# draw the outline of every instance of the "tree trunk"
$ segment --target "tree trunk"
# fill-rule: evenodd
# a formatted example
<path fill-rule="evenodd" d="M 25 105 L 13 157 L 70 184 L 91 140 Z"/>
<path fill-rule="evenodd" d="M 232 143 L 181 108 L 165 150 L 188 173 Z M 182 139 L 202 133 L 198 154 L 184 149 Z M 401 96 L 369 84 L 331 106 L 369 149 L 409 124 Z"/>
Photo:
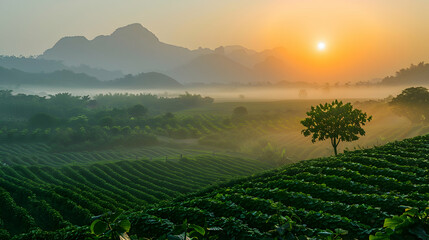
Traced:
<path fill-rule="evenodd" d="M 337 142 L 336 138 L 332 138 L 334 139 L 331 139 L 331 143 L 334 149 L 334 153 L 336 157 L 337 155 L 337 147 L 339 143 L 340 142 Z"/>
<path fill-rule="evenodd" d="M 337 145 L 335 145 L 333 146 L 334 150 L 335 156 L 337 156 Z"/>

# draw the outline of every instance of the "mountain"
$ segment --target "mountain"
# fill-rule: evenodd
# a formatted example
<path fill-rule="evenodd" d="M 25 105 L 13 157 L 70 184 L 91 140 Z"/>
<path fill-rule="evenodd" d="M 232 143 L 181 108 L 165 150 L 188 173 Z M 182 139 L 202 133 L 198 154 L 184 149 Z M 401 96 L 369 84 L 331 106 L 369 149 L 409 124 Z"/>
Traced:
<path fill-rule="evenodd" d="M 63 70 L 57 71 L 50 73 L 29 73 L 25 72 L 15 69 L 9 69 L 0 67 L 0 85 L 10 85 L 14 86 L 21 85 L 44 86 L 63 87 L 95 87 L 101 82 L 93 77 L 80 73 L 75 73 L 68 70 Z"/>
<path fill-rule="evenodd" d="M 76 73 L 84 73 L 88 75 L 96 78 L 103 81 L 111 80 L 123 77 L 125 75 L 120 71 L 109 71 L 104 69 L 96 68 L 92 68 L 87 65 L 72 66 L 68 66 L 64 65 L 61 61 L 55 60 L 47 60 L 45 59 L 28 57 L 0 56 L 0 66 L 11 69 L 13 68 L 19 70 L 30 73 L 48 73 L 63 70 L 68 70 L 72 71 Z"/>
<path fill-rule="evenodd" d="M 255 77 L 252 69 L 246 67 L 221 54 L 216 53 L 212 53 L 197 57 L 188 63 L 177 68 L 170 72 L 170 75 L 175 76 L 175 78 L 184 83 L 245 83 L 254 81 Z"/>
<path fill-rule="evenodd" d="M 135 88 L 142 89 L 140 88 L 149 89 L 169 89 L 180 88 L 184 86 L 172 78 L 166 75 L 160 73 L 152 72 L 148 73 L 141 73 L 135 76 L 131 75 L 126 75 L 125 77 L 108 82 L 105 83 L 107 87 L 120 88 L 135 89 Z"/>
<path fill-rule="evenodd" d="M 109 88 L 132 89 L 170 89 L 183 87 L 182 85 L 172 78 L 160 73 L 156 73 L 152 72 L 148 73 L 142 73 L 135 76 L 129 75 L 125 76 L 125 77 L 110 81 L 101 81 L 91 76 L 81 73 L 77 73 L 67 70 L 62 70 L 49 73 L 31 73 L 25 72 L 15 69 L 11 69 L 0 67 L 0 86 L 13 87 L 21 85 L 25 85 L 42 87 L 73 88 Z"/>
<path fill-rule="evenodd" d="M 269 57 L 268 57 L 264 60 L 258 63 L 257 62 L 253 68 L 253 69 L 256 75 L 261 79 L 266 79 L 270 81 L 283 81 L 287 80 L 285 79 L 287 75 L 287 69 L 284 62 L 276 57 L 271 56 Z"/>
<path fill-rule="evenodd" d="M 283 61 L 289 57 L 284 48 L 276 48 L 259 52 L 237 45 L 219 47 L 214 50 L 203 48 L 192 50 L 183 47 L 167 44 L 160 41 L 157 36 L 140 24 L 135 23 L 119 28 L 109 35 L 102 35 L 90 40 L 82 36 L 66 37 L 59 40 L 52 48 L 45 51 L 38 59 L 61 61 L 65 66 L 78 66 L 82 65 L 100 69 L 113 70 L 120 70 L 125 73 L 136 74 L 142 72 L 156 72 L 165 73 L 183 83 L 220 83 L 225 84 L 232 83 L 273 82 L 288 79 L 282 69 L 286 66 L 293 70 L 293 66 L 287 65 L 290 61 Z M 85 73 L 89 74 L 92 72 L 86 69 Z"/>
<path fill-rule="evenodd" d="M 65 37 L 59 40 L 52 48 L 45 51 L 39 58 L 54 60 L 61 60 L 67 65 L 77 65 L 84 64 L 92 67 L 101 68 L 109 70 L 121 70 L 127 73 L 134 73 L 157 71 L 157 72 L 172 69 L 183 64 L 200 55 L 210 52 L 210 50 L 204 49 L 191 50 L 181 47 L 168 44 L 162 42 L 151 32 L 138 23 L 119 28 L 110 35 L 106 36 L 102 35 L 90 40 L 82 36 L 69 37 Z"/>

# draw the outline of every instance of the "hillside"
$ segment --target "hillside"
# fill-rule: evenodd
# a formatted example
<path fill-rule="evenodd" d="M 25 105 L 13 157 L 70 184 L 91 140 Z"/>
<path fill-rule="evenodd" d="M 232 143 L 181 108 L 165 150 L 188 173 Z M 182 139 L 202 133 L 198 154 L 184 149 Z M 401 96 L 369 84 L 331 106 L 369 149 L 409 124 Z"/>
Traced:
<path fill-rule="evenodd" d="M 103 69 L 96 68 L 92 68 L 86 65 L 72 66 L 68 66 L 64 65 L 61 61 L 41 59 L 42 58 L 24 57 L 4 56 L 0 56 L 0 66 L 6 68 L 12 69 L 16 69 L 24 72 L 33 73 L 49 73 L 57 71 L 66 70 L 72 71 L 76 73 L 83 73 L 96 78 L 103 81 L 111 80 L 123 77 L 122 72 L 118 71 L 110 71 Z"/>
<path fill-rule="evenodd" d="M 24 72 L 20 70 L 4 68 L 0 66 L 0 85 L 4 86 L 13 87 L 19 85 L 46 87 L 47 86 L 52 87 L 75 88 L 108 88 L 131 89 L 173 89 L 183 87 L 180 83 L 165 74 L 152 72 L 146 73 L 141 73 L 137 75 L 127 75 L 121 78 L 109 81 L 101 81 L 93 77 L 83 73 L 78 73 L 68 70 L 61 70 L 48 73 L 36 73 Z"/>
<path fill-rule="evenodd" d="M 368 239 L 368 235 L 374 232 L 383 225 L 383 220 L 387 217 L 403 213 L 402 205 L 423 208 L 428 205 L 429 195 L 428 175 L 429 167 L 429 135 L 387 144 L 380 147 L 345 153 L 339 156 L 311 160 L 287 166 L 283 168 L 229 182 L 189 195 L 182 197 L 170 202 L 162 203 L 128 215 L 132 224 L 131 233 L 143 237 L 157 237 L 171 231 L 174 224 L 181 224 L 186 218 L 188 222 L 204 226 L 205 222 L 210 226 L 222 227 L 221 231 L 216 232 L 220 239 L 273 239 L 272 233 L 281 216 L 292 218 L 291 232 L 296 235 L 314 236 L 323 230 L 325 235 L 339 228 L 348 231 L 347 235 L 342 236 L 343 239 Z M 85 228 L 81 229 L 72 228 L 76 235 L 85 236 Z M 53 234 L 38 232 L 39 236 L 49 236 L 54 239 Z M 60 236 L 65 233 L 57 232 Z M 283 221 L 288 221 L 286 217 Z"/>
<path fill-rule="evenodd" d="M 112 162 L 106 161 L 87 166 L 79 165 L 65 165 L 59 168 L 44 166 L 27 166 L 21 165 L 0 167 L 0 228 L 7 231 L 12 235 L 24 233 L 36 228 L 47 230 L 54 230 L 72 224 L 80 225 L 89 223 L 91 217 L 108 211 L 140 209 L 149 203 L 154 203 L 200 189 L 205 186 L 237 176 L 247 175 L 268 168 L 267 164 L 257 161 L 222 155 L 201 155 L 195 157 L 169 161 L 153 160 L 129 160 Z M 58 156 L 57 161 L 61 161 L 61 156 Z"/>

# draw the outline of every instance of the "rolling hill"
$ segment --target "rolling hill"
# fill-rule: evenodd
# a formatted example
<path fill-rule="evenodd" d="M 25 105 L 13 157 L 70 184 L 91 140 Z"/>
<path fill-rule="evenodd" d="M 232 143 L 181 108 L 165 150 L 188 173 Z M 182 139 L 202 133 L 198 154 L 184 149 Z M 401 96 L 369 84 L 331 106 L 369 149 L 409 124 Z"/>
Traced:
<path fill-rule="evenodd" d="M 342 239 L 368 239 L 368 236 L 382 227 L 384 219 L 403 212 L 402 205 L 421 208 L 427 207 L 429 198 L 429 181 L 428 177 L 429 165 L 429 135 L 426 135 L 384 145 L 376 148 L 347 152 L 336 157 L 329 157 L 305 161 L 268 172 L 228 182 L 180 197 L 174 200 L 147 207 L 141 211 L 130 213 L 122 217 L 130 219 L 132 225 L 130 233 L 142 237 L 155 238 L 172 231 L 174 224 L 180 224 L 186 219 L 191 223 L 202 226 L 217 227 L 219 231 L 213 232 L 221 239 L 273 239 L 278 224 L 288 222 L 286 231 L 296 236 L 303 235 L 313 237 L 328 236 L 341 228 L 343 233 Z M 74 233 L 74 239 L 83 239 L 89 235 L 87 227 L 80 228 L 72 227 L 67 230 L 49 233 L 41 231 L 20 237 L 14 239 L 25 239 L 30 236 L 34 238 L 44 236 L 50 239 L 60 239 L 68 234 Z"/>
<path fill-rule="evenodd" d="M 157 160 L 140 160 L 106 161 L 88 165 L 65 165 L 59 168 L 39 165 L 26 166 L 22 165 L 0 167 L 0 203 L 2 207 L 0 213 L 0 229 L 6 230 L 12 235 L 28 232 L 35 229 L 54 230 L 73 224 L 88 224 L 91 217 L 108 211 L 139 209 L 150 203 L 157 203 L 201 188 L 208 185 L 237 176 L 247 175 L 268 168 L 268 165 L 258 161 L 222 155 L 201 155 L 190 158 L 182 158 L 178 160 L 163 161 Z M 60 155 L 57 161 L 61 161 Z"/>

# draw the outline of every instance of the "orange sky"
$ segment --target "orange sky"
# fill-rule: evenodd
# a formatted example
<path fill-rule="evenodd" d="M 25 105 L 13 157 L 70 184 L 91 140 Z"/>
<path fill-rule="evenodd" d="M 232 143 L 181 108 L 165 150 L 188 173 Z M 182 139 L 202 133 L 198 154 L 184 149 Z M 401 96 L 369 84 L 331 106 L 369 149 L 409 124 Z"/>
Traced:
<path fill-rule="evenodd" d="M 429 59 L 429 1 L 425 0 L 268 0 L 224 0 L 210 1 L 192 0 L 170 1 L 126 0 L 122 1 L 110 0 L 77 0 L 71 1 L 47 0 L 29 1 L 19 0 L 0 0 L 0 54 L 15 55 L 40 54 L 63 36 L 82 35 L 92 38 L 101 34 L 109 34 L 118 27 L 132 23 L 139 22 L 157 35 L 161 41 L 194 49 L 200 46 L 214 48 L 223 45 L 239 44 L 252 49 L 260 50 L 282 46 L 286 49 L 287 54 L 285 58 L 295 72 L 299 72 L 299 77 L 316 81 L 363 81 L 392 74 L 400 68 Z M 322 52 L 317 51 L 316 46 L 319 41 L 326 41 L 327 49 Z"/>

